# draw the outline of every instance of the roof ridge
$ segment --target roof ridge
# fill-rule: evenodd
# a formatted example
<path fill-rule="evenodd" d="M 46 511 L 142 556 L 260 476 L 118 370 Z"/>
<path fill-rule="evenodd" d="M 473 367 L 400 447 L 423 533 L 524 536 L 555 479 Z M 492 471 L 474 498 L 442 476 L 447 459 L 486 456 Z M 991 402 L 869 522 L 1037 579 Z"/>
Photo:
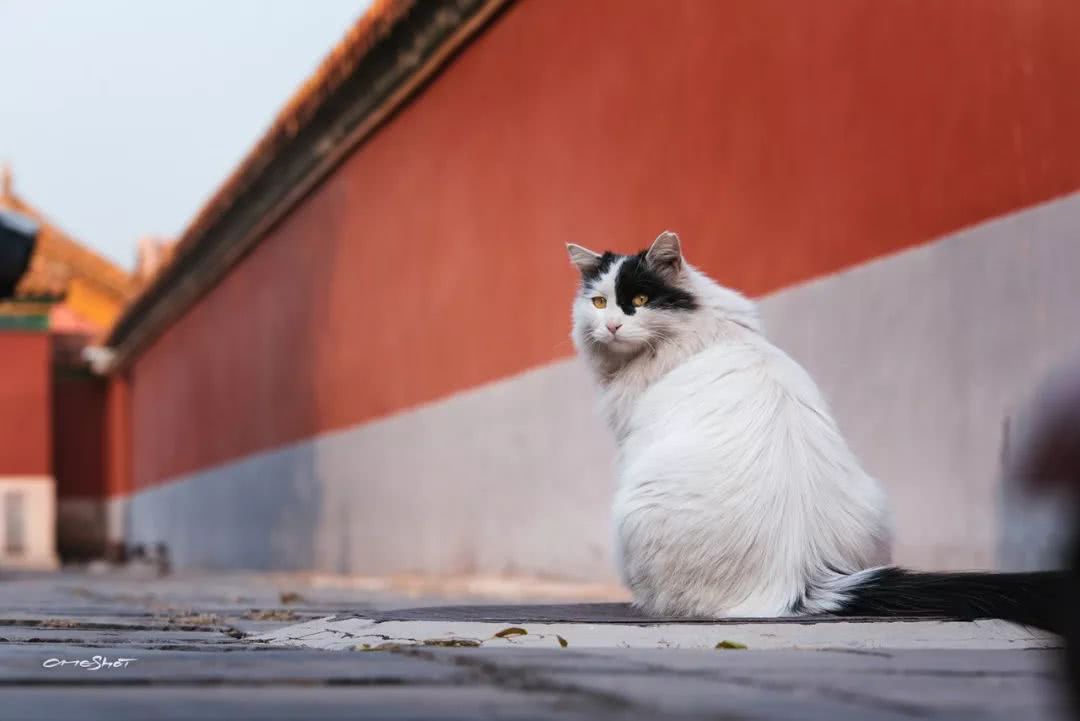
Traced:
<path fill-rule="evenodd" d="M 177 255 L 183 254 L 199 235 L 202 227 L 213 223 L 223 206 L 228 206 L 250 175 L 258 173 L 268 152 L 284 139 L 293 136 L 318 109 L 325 95 L 347 78 L 350 72 L 394 25 L 415 6 L 418 0 L 376 0 L 358 18 L 324 57 L 313 72 L 305 78 L 277 113 L 265 130 L 229 174 L 225 177 L 176 238 Z"/>
<path fill-rule="evenodd" d="M 394 111 L 410 100 L 513 0 L 456 0 L 444 3 L 428 3 L 421 0 L 376 0 L 333 48 L 309 78 L 301 84 L 260 137 L 179 234 L 171 259 L 140 291 L 113 325 L 105 342 L 117 349 L 113 369 L 122 367 L 193 302 L 212 287 L 264 237 L 265 233 L 354 149 L 382 126 Z"/>

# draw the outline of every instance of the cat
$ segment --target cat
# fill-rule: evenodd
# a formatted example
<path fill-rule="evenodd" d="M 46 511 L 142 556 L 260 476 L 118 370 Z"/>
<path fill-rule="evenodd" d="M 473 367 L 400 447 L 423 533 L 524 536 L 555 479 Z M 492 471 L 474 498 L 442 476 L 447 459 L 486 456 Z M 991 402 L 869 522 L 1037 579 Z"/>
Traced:
<path fill-rule="evenodd" d="M 616 563 L 637 607 L 648 614 L 667 617 L 768 617 L 825 614 L 845 616 L 943 616 L 959 618 L 1001 618 L 1053 630 L 1060 628 L 1056 602 L 1063 582 L 1058 573 L 917 573 L 889 565 L 891 534 L 887 497 L 879 483 L 865 472 L 844 439 L 813 379 L 797 362 L 767 340 L 755 304 L 740 293 L 722 286 L 685 261 L 678 235 L 664 231 L 647 250 L 628 256 L 567 244 L 568 253 L 582 280 L 572 307 L 572 339 L 598 385 L 600 406 L 617 443 L 614 519 Z"/>

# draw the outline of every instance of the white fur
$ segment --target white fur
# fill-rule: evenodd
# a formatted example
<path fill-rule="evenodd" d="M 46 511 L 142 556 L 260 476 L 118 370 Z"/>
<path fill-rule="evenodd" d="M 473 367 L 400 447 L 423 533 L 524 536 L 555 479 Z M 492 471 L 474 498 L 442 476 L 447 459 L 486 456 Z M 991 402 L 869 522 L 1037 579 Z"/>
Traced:
<path fill-rule="evenodd" d="M 617 485 L 614 506 L 617 558 L 623 578 L 638 605 L 649 613 L 671 616 L 773 616 L 834 610 L 844 599 L 844 590 L 860 579 L 849 574 L 887 562 L 890 533 L 886 499 L 877 482 L 864 472 L 842 437 L 817 386 L 801 366 L 765 338 L 754 303 L 681 261 L 670 282 L 693 293 L 699 305 L 691 311 L 641 309 L 627 317 L 613 301 L 618 264 L 578 295 L 573 307 L 573 339 L 598 380 L 601 405 L 618 442 Z M 612 299 L 603 311 L 594 307 L 590 299 L 600 293 Z M 613 339 L 605 324 L 613 319 L 623 324 Z M 578 267 L 587 267 L 590 257 L 571 253 Z"/>

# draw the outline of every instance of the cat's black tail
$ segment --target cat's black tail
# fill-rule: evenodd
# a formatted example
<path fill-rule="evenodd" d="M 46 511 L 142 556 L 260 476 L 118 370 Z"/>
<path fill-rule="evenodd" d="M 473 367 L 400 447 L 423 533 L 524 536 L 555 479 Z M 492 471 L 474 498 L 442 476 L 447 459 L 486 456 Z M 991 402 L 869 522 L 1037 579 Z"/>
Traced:
<path fill-rule="evenodd" d="M 892 566 L 859 573 L 849 579 L 853 582 L 841 592 L 841 607 L 830 613 L 843 616 L 922 617 L 945 617 L 963 620 L 986 619 L 1002 619 L 1062 634 L 1067 622 L 1067 582 L 1065 573 L 1053 571 L 1019 573 L 949 572 L 914 572 Z"/>

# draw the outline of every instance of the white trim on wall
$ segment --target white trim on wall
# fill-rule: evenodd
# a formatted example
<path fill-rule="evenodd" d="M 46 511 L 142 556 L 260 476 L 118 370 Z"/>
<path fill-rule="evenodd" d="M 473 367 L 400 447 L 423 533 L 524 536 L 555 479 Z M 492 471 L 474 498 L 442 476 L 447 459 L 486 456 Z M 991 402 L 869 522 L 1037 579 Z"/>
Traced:
<path fill-rule="evenodd" d="M 56 492 L 54 479 L 47 475 L 14 476 L 10 475 L 0 475 L 0 569 L 52 569 L 58 566 L 55 541 L 56 533 Z"/>

